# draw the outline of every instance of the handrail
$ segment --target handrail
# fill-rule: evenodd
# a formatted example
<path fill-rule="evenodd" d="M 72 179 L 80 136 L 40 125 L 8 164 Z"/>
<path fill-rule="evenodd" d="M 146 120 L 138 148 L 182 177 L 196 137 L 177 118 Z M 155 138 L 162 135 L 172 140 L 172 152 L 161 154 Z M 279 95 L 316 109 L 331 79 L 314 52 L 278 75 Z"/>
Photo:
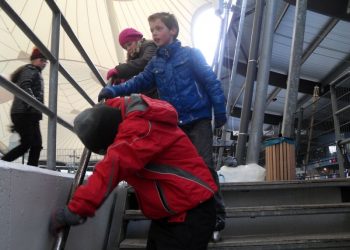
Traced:
<path fill-rule="evenodd" d="M 0 1 L 0 6 L 5 12 L 30 40 L 34 43 L 50 62 L 57 62 L 57 60 L 52 54 L 34 33 L 23 21 L 17 13 L 4 1 Z M 87 94 L 73 79 L 61 64 L 59 62 L 59 71 L 72 85 L 86 100 L 88 102 L 93 106 L 95 104 Z M 73 44 L 79 46 L 78 50 L 84 59 L 87 55 L 80 43 L 75 36 L 73 37 L 77 40 L 74 43 L 72 39 Z M 93 65 L 92 66 L 87 62 L 90 68 L 99 81 L 101 77 L 97 70 L 92 63 L 89 58 L 89 62 Z M 65 20 L 62 14 L 61 15 L 61 20 Z M 65 26 L 69 24 L 65 21 L 66 22 Z"/>
<path fill-rule="evenodd" d="M 85 100 L 93 106 L 95 105 L 95 103 L 90 97 L 79 85 L 65 69 L 60 63 L 59 65 L 59 71 L 70 83 L 85 99 Z"/>
<path fill-rule="evenodd" d="M 0 75 L 0 85 L 4 87 L 7 90 L 14 94 L 14 95 L 41 112 L 45 114 L 49 117 L 54 117 L 55 113 L 53 112 L 46 106 L 34 98 L 15 84 L 7 79 Z M 57 117 L 57 121 L 63 126 L 71 131 L 73 131 L 73 126 L 69 123 L 63 119 L 59 117 Z"/>
<path fill-rule="evenodd" d="M 22 19 L 5 0 L 0 0 L 0 6 L 9 17 L 20 29 L 50 61 L 53 65 L 55 64 L 59 66 L 54 70 L 58 70 L 77 91 L 92 107 L 95 103 L 83 89 L 79 85 L 67 71 L 59 62 L 59 59 L 54 56 L 52 51 L 47 48 Z M 56 122 L 73 131 L 72 125 L 68 123 L 61 118 L 57 117 L 56 104 L 49 102 L 49 108 L 42 104 L 37 102 L 28 96 L 13 88 L 14 84 L 2 78 L 2 85 L 7 85 L 6 89 L 11 92 L 12 90 L 21 94 L 17 95 L 23 100 L 49 117 L 48 137 L 49 136 L 53 137 L 51 143 L 56 143 L 56 128 L 52 128 L 52 126 L 56 126 Z M 101 85 L 105 86 L 104 81 L 99 72 L 96 68 L 87 54 L 65 18 L 56 4 L 53 0 L 46 0 L 46 2 L 55 16 L 59 15 L 59 25 L 63 27 L 67 35 L 81 55 Z M 53 157 L 51 153 L 47 155 L 49 163 L 55 156 L 55 147 L 52 149 Z M 53 97 L 53 102 L 57 103 L 57 99 Z M 53 80 L 57 83 L 57 78 Z M 54 120 L 50 124 L 50 119 Z M 57 96 L 57 88 L 55 91 Z"/>
<path fill-rule="evenodd" d="M 81 44 L 71 28 L 68 23 L 68 22 L 60 11 L 60 10 L 54 0 L 45 0 L 46 2 L 53 12 L 57 13 L 61 13 L 61 25 L 72 42 L 75 46 L 94 74 L 99 82 L 100 82 L 102 86 L 106 85 L 104 80 L 100 74 L 87 54 L 83 48 Z"/>
<path fill-rule="evenodd" d="M 337 145 L 342 145 L 349 144 L 350 142 L 350 138 L 345 138 L 347 139 L 343 139 L 337 142 L 339 144 Z"/>
<path fill-rule="evenodd" d="M 39 49 L 50 61 L 52 63 L 58 66 L 55 70 L 56 78 L 53 82 L 57 85 L 57 71 L 59 71 L 84 98 L 93 106 L 95 103 L 70 75 L 59 62 L 59 59 L 54 56 L 46 47 L 15 11 L 4 0 L 0 0 L 0 6 L 4 11 L 22 31 Z M 57 118 L 57 122 L 72 131 L 73 131 L 73 126 L 57 116 L 56 108 L 53 108 L 53 111 L 38 101 L 16 85 L 2 76 L 0 76 L 0 85 L 10 92 L 36 109 L 47 115 L 50 118 Z M 50 8 L 54 16 L 59 16 L 59 23 L 63 28 L 70 39 L 85 61 L 102 86 L 106 86 L 105 82 L 87 54 L 65 18 L 58 7 L 54 0 L 45 0 L 47 4 Z M 77 187 L 82 184 L 85 176 L 91 154 L 91 151 L 85 148 L 81 158 L 80 165 L 75 177 L 71 191 L 67 201 L 69 201 Z M 69 232 L 69 228 L 59 233 L 59 235 L 55 242 L 54 249 L 64 249 L 67 237 Z M 53 98 L 56 106 L 57 102 L 57 99 Z M 56 56 L 59 51 L 54 51 Z M 56 97 L 57 97 L 57 88 L 55 91 Z M 58 135 L 54 134 L 52 135 L 55 137 Z M 59 39 L 59 34 L 56 38 Z"/>
<path fill-rule="evenodd" d="M 38 48 L 45 56 L 50 62 L 57 62 L 57 58 L 54 57 L 51 53 L 41 41 L 19 16 L 11 7 L 6 1 L 2 0 L 1 2 L 0 0 L 0 6 L 4 11 L 11 19 L 22 31 Z"/>
<path fill-rule="evenodd" d="M 91 155 L 91 151 L 86 148 L 84 148 L 79 166 L 79 167 L 75 176 L 74 182 L 72 183 L 72 187 L 68 198 L 67 203 L 69 202 L 78 186 L 82 184 L 84 180 L 85 176 L 88 166 L 89 160 Z M 52 250 L 63 250 L 65 247 L 66 242 L 69 233 L 70 227 L 65 227 L 64 229 L 59 232 L 55 240 Z"/>
<path fill-rule="evenodd" d="M 338 85 L 342 83 L 350 77 L 350 70 L 349 70 L 345 72 L 344 72 L 335 79 L 329 84 L 331 86 Z"/>

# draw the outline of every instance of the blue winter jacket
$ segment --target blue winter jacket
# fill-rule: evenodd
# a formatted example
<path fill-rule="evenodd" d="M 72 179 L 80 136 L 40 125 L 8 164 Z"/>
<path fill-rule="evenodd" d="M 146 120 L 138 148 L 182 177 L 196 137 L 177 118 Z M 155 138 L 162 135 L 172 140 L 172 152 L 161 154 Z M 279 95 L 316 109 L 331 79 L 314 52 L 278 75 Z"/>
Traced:
<path fill-rule="evenodd" d="M 212 119 L 212 107 L 214 110 L 214 114 L 222 114 L 226 113 L 225 106 L 225 97 L 220 83 L 215 74 L 205 60 L 201 52 L 197 49 L 186 47 L 182 47 L 180 41 L 177 40 L 171 44 L 157 49 L 156 56 L 153 57 L 143 71 L 133 78 L 123 84 L 112 86 L 115 96 L 122 96 L 147 91 L 153 87 L 157 87 L 160 99 L 167 101 L 175 107 L 179 115 L 179 125 L 185 125 L 200 119 Z"/>

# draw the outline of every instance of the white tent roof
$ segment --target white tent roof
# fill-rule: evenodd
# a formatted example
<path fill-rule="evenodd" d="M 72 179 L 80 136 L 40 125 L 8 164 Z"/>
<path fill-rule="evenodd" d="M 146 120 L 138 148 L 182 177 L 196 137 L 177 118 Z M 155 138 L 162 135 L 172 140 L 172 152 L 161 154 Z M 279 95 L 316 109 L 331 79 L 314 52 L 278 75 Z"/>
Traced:
<path fill-rule="evenodd" d="M 191 23 L 196 11 L 204 5 L 211 5 L 211 1 L 205 0 L 96 0 L 78 1 L 56 0 L 55 2 L 58 6 L 85 50 L 104 79 L 108 69 L 116 65 L 124 60 L 124 52 L 118 43 L 117 38 L 119 31 L 127 27 L 134 27 L 143 33 L 145 38 L 151 38 L 147 18 L 150 14 L 161 11 L 173 13 L 178 19 L 180 27 L 179 38 L 184 45 L 191 45 Z M 0 11 L 0 74 L 8 78 L 13 71 L 20 66 L 29 62 L 29 56 L 34 45 L 1 8 Z M 79 53 L 61 27 L 60 32 L 60 39 L 59 58 L 60 62 L 67 71 L 92 99 L 96 100 L 101 86 Z M 12 9 L 19 15 L 45 46 L 50 49 L 52 17 L 52 11 L 44 0 L 6 0 Z M 58 115 L 71 124 L 76 114 L 90 105 L 71 85 L 63 76 L 59 74 L 58 85 Z M 13 97 L 5 88 L 0 87 L 0 142 L 9 146 L 11 133 L 7 130 L 11 123 L 9 113 Z M 57 131 L 57 149 L 81 149 L 82 145 L 74 134 L 58 124 Z M 43 72 L 45 83 L 45 105 L 48 106 L 49 82 L 49 65 Z M 44 147 L 47 148 L 47 117 L 41 123 Z M 41 158 L 46 159 L 44 151 Z"/>

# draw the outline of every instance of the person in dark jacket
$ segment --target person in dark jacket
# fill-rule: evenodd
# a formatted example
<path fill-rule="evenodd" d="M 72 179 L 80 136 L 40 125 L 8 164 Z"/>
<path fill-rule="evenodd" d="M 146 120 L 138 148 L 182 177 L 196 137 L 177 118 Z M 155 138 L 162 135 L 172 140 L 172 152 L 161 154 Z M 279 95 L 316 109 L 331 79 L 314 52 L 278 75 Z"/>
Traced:
<path fill-rule="evenodd" d="M 167 13 L 161 12 L 150 15 L 148 19 L 154 42 L 158 47 L 156 55 L 147 65 L 143 72 L 122 84 L 114 86 L 108 86 L 102 89 L 99 95 L 99 100 L 107 98 L 112 98 L 116 96 L 123 96 L 148 90 L 154 87 L 158 89 L 159 98 L 167 101 L 175 107 L 179 115 L 179 125 L 189 137 L 210 169 L 217 183 L 219 183 L 218 178 L 213 162 L 213 137 L 211 121 L 212 121 L 212 111 L 214 111 L 214 126 L 218 128 L 222 127 L 226 122 L 226 100 L 220 82 L 211 68 L 206 62 L 201 52 L 197 49 L 181 46 L 181 42 L 177 38 L 179 31 L 178 23 L 174 15 Z M 222 196 L 219 191 L 215 196 L 217 203 L 217 223 L 216 232 L 224 229 L 226 213 Z"/>
<path fill-rule="evenodd" d="M 107 76 L 107 80 L 111 80 L 112 84 L 119 84 L 142 72 L 147 64 L 156 53 L 157 45 L 151 40 L 147 40 L 143 38 L 143 34 L 133 28 L 127 28 L 120 32 L 119 37 L 119 43 L 121 47 L 127 51 L 127 58 L 126 63 L 121 63 L 108 71 Z M 152 98 L 158 98 L 157 88 L 153 88 L 152 90 L 142 93 Z"/>
<path fill-rule="evenodd" d="M 25 154 L 29 150 L 27 165 L 38 166 L 40 155 L 42 148 L 42 139 L 39 122 L 42 118 L 42 113 L 19 98 L 15 96 L 11 108 L 11 119 L 13 123 L 13 130 L 19 134 L 20 138 L 20 144 L 2 157 L 2 160 L 7 161 L 12 161 Z M 11 76 L 11 81 L 17 85 L 39 102 L 44 103 L 44 82 L 41 73 L 47 63 L 46 57 L 40 52 L 38 48 L 34 48 L 30 57 L 31 63 L 18 68 Z"/>
<path fill-rule="evenodd" d="M 85 146 L 93 152 L 106 155 L 95 167 L 95 170 L 86 183 L 78 187 L 68 205 L 54 211 L 51 217 L 49 229 L 54 236 L 64 227 L 83 223 L 86 217 L 93 217 L 95 212 L 120 181 L 125 181 L 134 188 L 140 208 L 145 216 L 152 220 L 148 236 L 147 249 L 153 250 L 183 249 L 206 250 L 215 224 L 215 203 L 213 197 L 217 190 L 217 186 L 208 168 L 187 136 L 177 125 L 178 121 L 177 112 L 169 103 L 139 94 L 134 94 L 127 97 L 109 99 L 105 103 L 86 110 L 79 114 L 74 121 L 74 130 Z"/>

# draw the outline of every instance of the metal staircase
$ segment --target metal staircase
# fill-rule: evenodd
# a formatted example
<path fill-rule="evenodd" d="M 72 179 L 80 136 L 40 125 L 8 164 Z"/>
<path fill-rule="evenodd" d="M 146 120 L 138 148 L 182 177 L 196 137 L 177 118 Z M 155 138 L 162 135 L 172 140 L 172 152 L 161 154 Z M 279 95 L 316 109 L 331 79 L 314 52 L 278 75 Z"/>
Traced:
<path fill-rule="evenodd" d="M 269 249 L 350 249 L 350 181 L 346 179 L 334 179 L 330 180 L 286 181 L 248 183 L 222 183 L 222 189 L 227 209 L 227 220 L 226 227 L 222 232 L 222 240 L 217 243 L 210 243 L 208 249 L 231 249 L 248 250 Z M 135 206 L 133 189 L 127 186 L 119 186 L 118 190 L 116 206 L 109 236 L 108 249 L 145 249 L 149 222 Z"/>

